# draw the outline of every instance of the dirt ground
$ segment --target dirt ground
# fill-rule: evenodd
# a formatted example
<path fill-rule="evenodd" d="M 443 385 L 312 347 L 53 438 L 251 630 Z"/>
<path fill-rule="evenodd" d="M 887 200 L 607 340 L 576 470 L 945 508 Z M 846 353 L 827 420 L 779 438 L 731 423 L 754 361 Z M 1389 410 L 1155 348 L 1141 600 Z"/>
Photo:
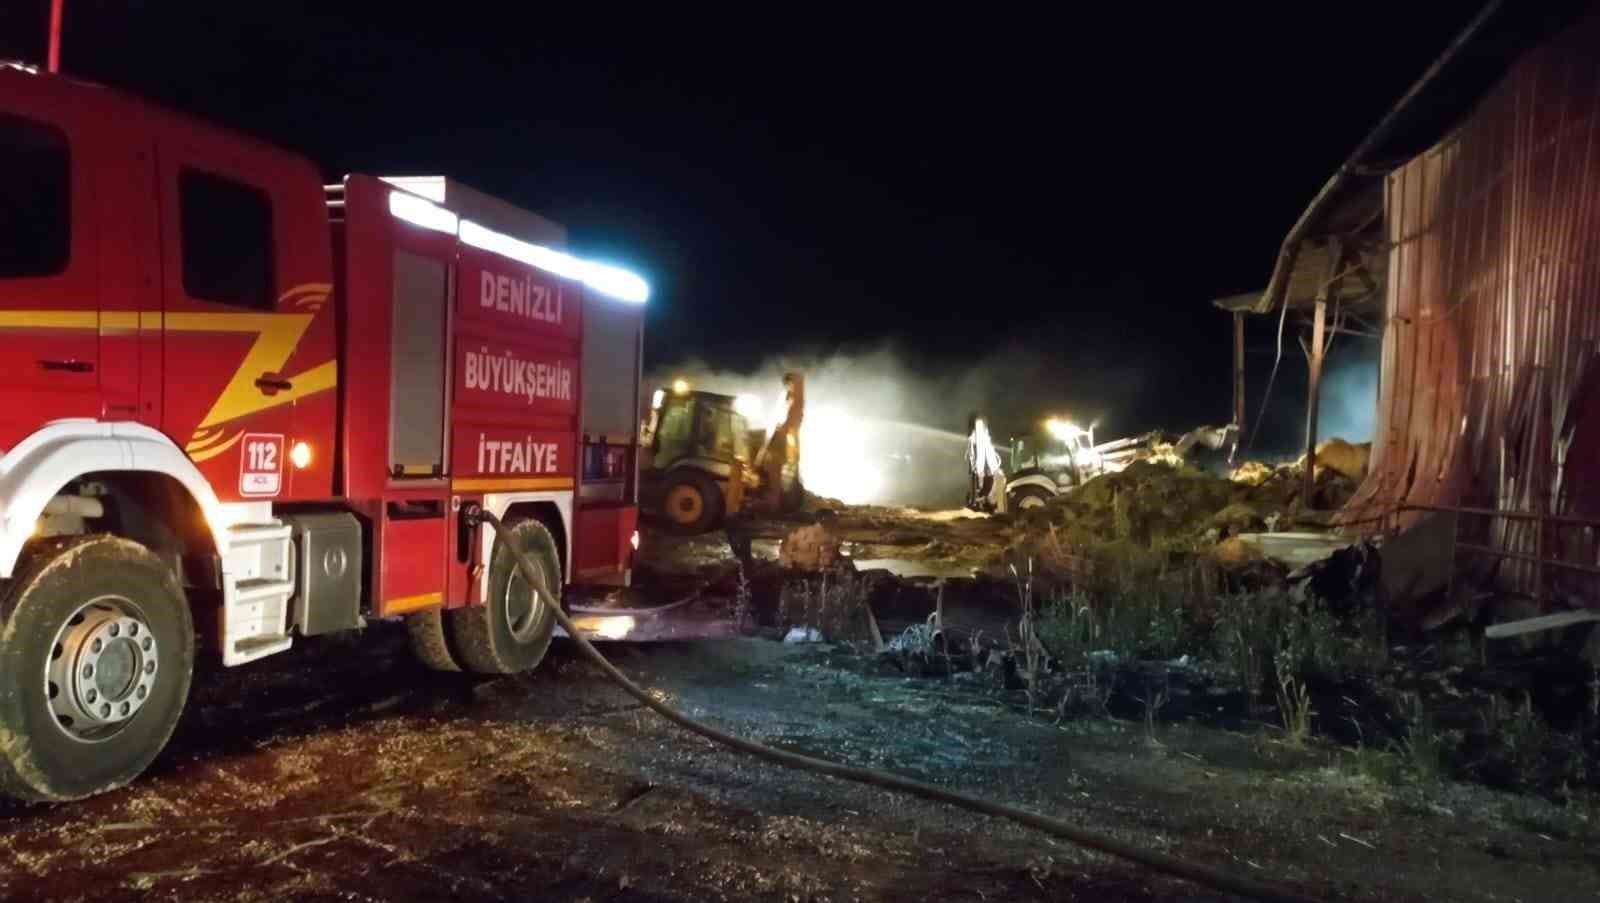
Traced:
<path fill-rule="evenodd" d="M 399 625 L 377 624 L 358 638 L 302 642 L 290 653 L 238 669 L 203 668 L 179 734 L 148 774 L 129 788 L 73 805 L 0 808 L 0 898 L 7 900 L 506 900 L 1216 900 L 1229 898 L 1001 822 L 824 778 L 776 769 L 687 735 L 638 707 L 560 640 L 537 673 L 488 681 L 426 672 L 412 660 Z M 1600 900 L 1600 849 L 1504 816 L 1511 798 L 1480 786 L 1454 785 L 1418 798 L 1358 775 L 1335 746 L 1288 747 L 1262 725 L 1196 715 L 1235 701 L 1196 698 L 1149 725 L 1139 717 L 1065 719 L 1029 713 L 973 676 L 911 677 L 851 648 L 750 639 L 606 645 L 619 666 L 679 707 L 722 728 L 790 750 L 889 770 L 1051 814 L 1147 847 L 1276 882 L 1327 900 Z M 1004 528 L 962 517 L 854 511 L 843 526 L 857 556 L 970 573 Z M 689 570 L 727 566 L 728 542 L 719 535 L 691 540 L 651 538 L 643 564 Z M 767 525 L 756 535 L 755 554 L 772 554 L 781 525 Z"/>
<path fill-rule="evenodd" d="M 563 644 L 534 675 L 498 680 L 445 679 L 413 665 L 400 632 L 383 625 L 352 644 L 316 642 L 248 668 L 198 674 L 196 697 L 178 737 L 148 775 L 130 788 L 74 805 L 6 808 L 0 848 L 0 893 L 8 900 L 526 899 L 655 900 L 1211 900 L 1223 897 L 1058 843 L 1023 829 L 873 790 L 767 767 L 677 731 L 620 695 Z M 1142 724 L 1099 720 L 1056 725 L 1012 710 L 966 685 L 873 673 L 853 653 L 749 640 L 609 647 L 623 667 L 699 718 L 785 748 L 887 769 L 1031 807 L 1158 849 L 1291 884 L 1320 897 L 1368 900 L 1576 900 L 1600 895 L 1596 852 L 1478 817 L 1493 808 L 1487 792 L 1468 788 L 1450 811 L 1405 810 L 1386 803 L 1382 791 L 1343 775 L 1317 753 L 1276 749 L 1251 735 L 1176 724 L 1157 726 L 1152 743 Z"/>

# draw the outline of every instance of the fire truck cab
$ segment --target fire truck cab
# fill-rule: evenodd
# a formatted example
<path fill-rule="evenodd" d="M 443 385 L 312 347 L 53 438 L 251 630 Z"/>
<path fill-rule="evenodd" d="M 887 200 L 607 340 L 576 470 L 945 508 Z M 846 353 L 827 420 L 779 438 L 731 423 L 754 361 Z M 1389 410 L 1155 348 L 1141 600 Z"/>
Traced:
<path fill-rule="evenodd" d="M 627 271 L 570 256 L 559 225 L 443 177 L 386 179 L 354 174 L 328 187 L 309 160 L 102 88 L 16 66 L 0 66 L 0 792 L 24 799 L 65 801 L 132 781 L 166 744 L 185 702 L 196 654 L 237 666 L 290 648 L 295 638 L 361 628 L 370 619 L 404 618 L 417 653 L 433 668 L 503 674 L 535 667 L 545 653 L 565 584 L 627 582 L 637 541 L 637 416 L 645 282 Z M 545 575 L 532 587 L 512 567 L 512 552 L 459 516 L 472 503 L 502 516 Z"/>

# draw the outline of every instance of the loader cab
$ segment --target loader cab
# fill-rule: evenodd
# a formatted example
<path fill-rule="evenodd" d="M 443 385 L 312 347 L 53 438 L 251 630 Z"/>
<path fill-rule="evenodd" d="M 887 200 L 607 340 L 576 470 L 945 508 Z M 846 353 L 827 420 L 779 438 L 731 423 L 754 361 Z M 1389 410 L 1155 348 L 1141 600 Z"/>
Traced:
<path fill-rule="evenodd" d="M 1104 463 L 1094 444 L 1092 428 L 1083 430 L 1053 419 L 1028 436 L 1013 438 L 1010 447 L 1010 465 L 1007 492 L 1012 508 L 1027 508 L 1041 506 L 1057 496 L 1104 471 Z"/>
<path fill-rule="evenodd" d="M 1045 434 L 1013 439 L 1010 450 L 1010 472 L 1014 478 L 1034 474 L 1046 475 L 1062 487 L 1074 485 L 1094 475 L 1094 447 L 1090 445 L 1086 434 L 1067 439 Z"/>
<path fill-rule="evenodd" d="M 677 531 L 693 534 L 715 529 L 725 516 L 740 512 L 747 492 L 757 490 L 760 481 L 752 466 L 762 440 L 762 431 L 752 428 L 736 397 L 691 389 L 684 383 L 656 389 L 642 439 L 643 451 L 640 478 L 641 506 Z"/>
<path fill-rule="evenodd" d="M 699 391 L 681 392 L 663 389 L 658 391 L 660 406 L 653 406 L 651 427 L 647 433 L 648 449 L 651 468 L 664 468 L 692 459 L 731 463 L 737 460 L 748 465 L 753 458 L 752 432 L 746 417 L 737 411 L 735 397 Z"/>

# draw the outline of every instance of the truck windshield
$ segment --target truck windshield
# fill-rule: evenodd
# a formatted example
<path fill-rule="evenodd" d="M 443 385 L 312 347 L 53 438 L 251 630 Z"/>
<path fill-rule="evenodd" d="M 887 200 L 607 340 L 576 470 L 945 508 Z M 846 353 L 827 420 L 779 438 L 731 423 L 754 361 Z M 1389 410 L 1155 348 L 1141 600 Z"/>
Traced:
<path fill-rule="evenodd" d="M 70 244 L 70 193 L 68 148 L 63 134 L 48 126 L 8 114 L 0 114 L 0 278 L 43 277 L 58 274 L 67 266 Z"/>

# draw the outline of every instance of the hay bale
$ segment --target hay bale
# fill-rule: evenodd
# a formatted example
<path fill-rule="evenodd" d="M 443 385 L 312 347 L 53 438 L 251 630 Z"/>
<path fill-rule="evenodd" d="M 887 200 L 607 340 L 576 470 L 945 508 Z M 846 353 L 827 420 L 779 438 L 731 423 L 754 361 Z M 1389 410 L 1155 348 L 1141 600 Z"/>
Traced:
<path fill-rule="evenodd" d="M 1259 461 L 1247 461 L 1231 472 L 1230 478 L 1232 482 L 1252 487 L 1257 487 L 1274 475 L 1275 471 L 1273 467 Z"/>
<path fill-rule="evenodd" d="M 831 568 L 839 561 L 841 542 L 837 534 L 826 525 L 819 523 L 798 528 L 792 531 L 782 540 L 779 551 L 779 560 L 782 567 L 808 571 L 819 571 Z"/>
<path fill-rule="evenodd" d="M 1326 468 L 1342 475 L 1352 482 L 1358 483 L 1366 476 L 1371 448 L 1370 443 L 1356 445 L 1339 438 L 1333 438 L 1318 444 L 1316 451 L 1316 459 L 1319 470 Z"/>
<path fill-rule="evenodd" d="M 1211 556 L 1219 565 L 1232 568 L 1250 565 L 1264 560 L 1262 553 L 1255 547 L 1235 537 L 1224 540 L 1212 549 Z"/>
<path fill-rule="evenodd" d="M 1221 530 L 1223 536 L 1232 536 L 1239 533 L 1258 531 L 1266 526 L 1265 515 L 1251 504 L 1236 502 L 1225 507 L 1211 516 L 1211 524 Z"/>

